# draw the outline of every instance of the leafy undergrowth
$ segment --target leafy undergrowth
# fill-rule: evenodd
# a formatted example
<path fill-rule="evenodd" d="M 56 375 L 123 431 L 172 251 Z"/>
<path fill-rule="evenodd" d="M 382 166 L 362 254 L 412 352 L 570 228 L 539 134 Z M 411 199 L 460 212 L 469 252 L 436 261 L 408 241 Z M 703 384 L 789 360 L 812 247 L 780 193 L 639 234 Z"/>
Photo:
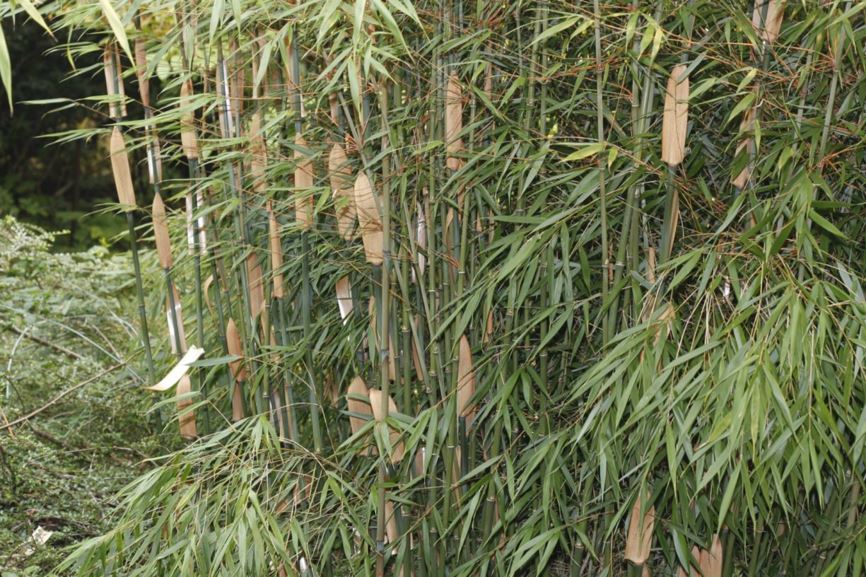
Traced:
<path fill-rule="evenodd" d="M 0 337 L 0 571 L 3 575 L 46 575 L 67 553 L 70 546 L 109 529 L 117 491 L 149 467 L 147 457 L 167 448 L 156 416 L 146 413 L 152 402 L 140 391 L 141 377 L 126 365 L 138 352 L 129 348 L 136 340 L 128 303 L 133 302 L 133 275 L 126 255 L 113 255 L 100 247 L 74 254 L 49 253 L 54 236 L 8 218 L 0 221 Z"/>

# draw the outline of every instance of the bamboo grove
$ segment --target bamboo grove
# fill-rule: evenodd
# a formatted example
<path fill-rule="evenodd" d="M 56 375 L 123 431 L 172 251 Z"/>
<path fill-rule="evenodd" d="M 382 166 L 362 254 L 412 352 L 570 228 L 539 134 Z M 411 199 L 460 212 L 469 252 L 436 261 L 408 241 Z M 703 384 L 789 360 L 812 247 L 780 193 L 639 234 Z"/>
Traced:
<path fill-rule="evenodd" d="M 505 575 L 858 575 L 866 556 L 862 491 L 866 430 L 863 166 L 866 16 L 861 1 L 619 1 L 315 0 L 156 1 L 127 3 L 64 1 L 41 7 L 74 60 L 105 54 L 86 74 L 106 74 L 105 126 L 64 136 L 105 138 L 137 265 L 138 251 L 156 244 L 160 282 L 140 282 L 143 366 L 165 427 L 176 427 L 189 444 L 127 488 L 116 529 L 85 544 L 67 562 L 82 575 L 394 575 L 427 577 Z M 132 178 L 147 171 L 149 188 Z"/>

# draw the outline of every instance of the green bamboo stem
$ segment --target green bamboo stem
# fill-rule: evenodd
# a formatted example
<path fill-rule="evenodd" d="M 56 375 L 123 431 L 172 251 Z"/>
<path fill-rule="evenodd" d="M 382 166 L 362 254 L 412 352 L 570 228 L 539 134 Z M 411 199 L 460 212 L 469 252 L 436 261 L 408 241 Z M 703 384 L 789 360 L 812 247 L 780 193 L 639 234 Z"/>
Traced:
<path fill-rule="evenodd" d="M 147 321 L 147 316 L 139 255 L 136 239 L 135 220 L 134 215 L 132 211 L 127 211 L 126 216 L 135 280 L 140 325 L 141 329 L 141 338 L 144 346 L 148 375 L 148 382 L 155 383 L 154 376 L 155 372 L 154 370 L 151 346 Z"/>
<path fill-rule="evenodd" d="M 387 154 L 382 161 L 382 182 L 380 190 L 383 242 L 383 260 L 379 270 L 381 286 L 376 311 L 379 318 L 378 339 L 379 384 L 381 392 L 381 413 L 385 422 L 389 413 L 390 377 L 389 371 L 390 363 L 390 336 L 391 332 L 390 311 L 391 304 L 390 300 L 391 286 L 390 280 L 391 260 L 391 212 L 390 189 L 390 164 Z M 378 493 L 378 509 L 376 533 L 377 552 L 376 569 L 378 577 L 384 575 L 385 552 L 384 543 L 386 519 L 386 498 L 385 483 L 387 479 L 387 466 L 383 455 L 379 466 Z M 388 95 L 387 85 L 383 80 L 379 99 L 381 119 L 383 127 L 382 150 L 389 150 L 389 143 L 387 135 Z"/>
<path fill-rule="evenodd" d="M 217 254 L 212 242 L 210 242 L 208 247 L 209 257 L 211 264 L 211 273 L 213 277 L 214 291 L 214 307 L 216 311 L 219 334 L 220 344 L 223 355 L 228 355 L 228 348 L 226 334 L 226 323 L 224 306 L 222 300 L 222 285 L 220 269 Z M 226 370 L 225 373 L 228 394 L 231 395 L 234 384 L 230 371 Z"/>
<path fill-rule="evenodd" d="M 629 199 L 633 205 L 631 209 L 631 221 L 628 240 L 631 252 L 630 264 L 631 270 L 636 270 L 638 266 L 638 238 L 640 234 L 639 228 L 643 224 L 644 232 L 644 254 L 650 255 L 648 216 L 643 214 L 643 222 L 639 222 L 639 210 L 645 202 L 644 197 L 645 185 L 642 180 L 634 188 L 634 198 Z M 642 135 L 647 133 L 655 93 L 654 84 L 654 74 L 648 70 L 644 75 L 644 82 L 640 92 L 640 106 L 637 111 L 637 118 L 635 119 L 638 124 L 637 134 Z M 637 162 L 643 162 L 645 157 L 645 140 L 642 136 L 637 143 Z M 635 295 L 633 306 L 635 319 L 640 314 L 641 300 Z M 633 71 L 636 85 L 639 73 L 636 60 Z M 663 5 L 659 3 L 655 14 L 659 15 Z M 635 39 L 635 54 L 639 49 L 639 40 Z M 635 282 L 635 292 L 639 294 L 639 290 Z"/>
<path fill-rule="evenodd" d="M 484 491 L 486 494 L 482 516 L 479 539 L 482 545 L 492 536 L 497 505 L 498 492 L 495 479 L 500 474 L 498 469 L 492 473 Z M 503 431 L 501 419 L 495 419 L 493 424 L 490 428 L 492 441 L 485 439 L 485 444 L 489 443 L 486 458 L 497 458 L 500 453 L 500 442 Z M 477 0 L 476 14 L 479 20 L 490 22 L 485 13 L 485 8 L 490 9 L 490 5 L 482 0 Z M 485 76 L 485 92 L 487 97 L 491 99 L 495 80 L 492 62 L 487 64 L 490 77 L 490 86 L 486 86 L 487 80 Z M 483 138 L 486 146 L 491 145 L 493 128 L 492 124 L 490 129 L 486 131 Z M 496 379 L 500 379 L 499 370 L 490 377 Z M 492 24 L 487 24 L 491 34 L 495 31 Z M 500 359 L 497 354 L 497 361 L 493 364 L 500 365 Z M 479 243 L 485 242 L 483 234 Z M 486 330 L 486 319 L 483 331 Z"/>
<path fill-rule="evenodd" d="M 311 349 L 312 333 L 311 323 L 312 291 L 310 278 L 309 255 L 310 248 L 309 241 L 309 235 L 306 231 L 302 233 L 302 278 L 303 286 L 301 303 L 304 335 L 307 349 L 305 353 L 305 368 L 307 372 L 311 421 L 314 443 L 314 450 L 320 453 L 323 449 L 323 439 L 320 422 L 320 415 L 321 409 L 318 399 L 317 388 Z"/>
<path fill-rule="evenodd" d="M 282 403 L 274 388 L 271 370 L 271 362 L 266 359 L 261 365 L 260 371 L 262 380 L 262 388 L 264 392 L 266 409 L 270 418 L 274 430 L 279 431 L 279 416 L 280 408 Z M 264 299 L 263 308 L 261 315 L 262 333 L 262 349 L 272 346 L 270 337 L 272 328 L 274 325 L 271 310 L 271 305 L 272 299 L 270 283 L 264 282 L 263 285 Z M 268 271 L 263 271 L 264 278 L 269 278 Z M 262 260 L 267 263 L 267 258 Z"/>
<path fill-rule="evenodd" d="M 431 405 L 447 398 L 446 382 L 443 375 L 443 361 L 439 339 L 432 338 L 438 333 L 440 321 L 440 308 L 443 297 L 442 289 L 448 277 L 441 279 L 441 259 L 436 224 L 439 220 L 440 202 L 431 202 L 427 216 L 428 232 L 427 236 L 428 250 L 426 295 L 421 296 L 426 302 L 427 334 L 431 337 L 428 344 L 429 352 L 429 379 L 428 389 L 431 393 L 430 400 Z M 429 573 L 437 577 L 444 577 L 444 569 L 441 561 L 446 558 L 445 544 L 439 538 L 439 531 L 436 523 L 431 523 L 424 535 L 424 548 L 429 554 Z M 429 199 L 436 199 L 441 192 L 441 184 L 439 174 L 435 167 L 445 166 L 445 156 L 440 152 L 434 152 L 429 159 L 429 165 L 427 169 L 427 186 Z M 440 102 L 444 101 L 445 87 L 443 61 L 441 51 L 435 50 L 430 73 L 432 87 Z M 428 141 L 444 140 L 444 114 L 440 106 L 433 106 L 428 127 Z M 439 502 L 440 496 L 449 490 L 445 487 L 441 492 L 437 483 L 431 483 L 427 502 L 432 506 Z M 437 34 L 443 34 L 445 5 L 440 3 L 440 16 L 437 20 Z M 430 467 L 431 471 L 437 471 L 442 456 L 434 454 L 430 456 L 431 460 Z"/>
<path fill-rule="evenodd" d="M 272 341 L 271 334 L 276 338 L 277 324 L 276 313 L 272 310 L 274 285 L 265 279 L 273 279 L 278 275 L 282 275 L 281 271 L 272 270 L 272 258 L 262 258 L 260 265 L 263 269 L 262 287 L 264 296 L 260 321 L 262 326 L 261 339 L 262 350 L 277 344 Z M 271 355 L 261 366 L 262 387 L 266 398 L 265 402 L 274 430 L 280 431 L 280 423 L 284 404 L 279 387 L 274 387 L 274 377 L 271 359 L 275 358 Z M 262 87 L 258 84 L 254 84 L 252 95 L 253 102 L 255 108 L 254 119 L 256 114 L 263 116 L 269 97 L 267 79 Z M 251 129 L 250 139 L 260 139 L 263 151 L 253 150 L 253 154 L 263 153 L 265 164 L 267 159 L 267 149 L 263 134 L 254 134 Z M 267 62 L 253 59 L 253 78 L 259 78 L 261 72 L 258 67 L 265 67 L 264 74 L 265 79 L 267 75 L 266 68 Z M 257 191 L 261 185 L 267 191 L 267 180 L 261 183 L 256 180 L 265 177 L 251 170 L 253 178 L 253 189 Z M 267 241 L 268 251 L 271 252 L 270 220 Z M 264 41 L 260 35 L 256 43 L 262 50 Z M 264 171 L 268 168 L 264 165 L 260 168 Z M 258 129 L 263 130 L 260 125 Z"/>
<path fill-rule="evenodd" d="M 182 320 L 178 318 L 176 306 L 177 304 L 174 298 L 174 285 L 172 279 L 172 272 L 170 267 L 165 267 L 163 270 L 168 297 L 169 313 L 174 333 L 175 354 L 177 358 L 181 358 L 184 353 L 185 344 L 181 341 L 180 332 Z"/>
<path fill-rule="evenodd" d="M 538 418 L 540 425 L 540 434 L 546 436 L 550 430 L 549 415 L 547 409 L 550 392 L 548 380 L 549 372 L 549 355 L 546 349 L 539 352 L 539 369 L 541 384 L 538 406 Z M 554 285 L 554 250 L 553 245 L 551 241 L 546 248 L 543 272 L 547 273 L 547 278 L 543 285 L 540 304 L 542 310 L 546 310 L 551 304 L 550 291 Z M 539 112 L 539 127 L 541 134 L 547 137 L 547 82 L 542 82 Z M 539 24 L 539 30 L 546 30 L 548 26 L 549 7 L 544 3 L 541 7 L 541 18 L 535 19 Z M 533 76 L 541 76 L 547 68 L 547 50 L 543 51 L 538 72 L 533 72 Z M 540 327 L 540 336 L 545 336 L 550 330 L 551 325 L 550 318 L 545 318 Z M 536 43 L 542 49 L 544 44 Z M 534 56 L 537 63 L 538 56 Z"/>
<path fill-rule="evenodd" d="M 204 310 L 202 283 L 200 238 L 201 230 L 199 224 L 199 218 L 195 216 L 198 211 L 196 193 L 189 192 L 192 212 L 190 216 L 192 220 L 192 233 L 193 237 L 191 249 L 193 253 L 196 312 L 196 337 L 197 345 L 201 348 L 205 349 Z M 207 400 L 207 392 L 204 379 L 203 371 L 197 369 L 197 385 L 203 399 Z M 198 171 L 198 159 L 188 158 L 190 181 L 196 179 Z M 204 413 L 205 430 L 211 433 L 210 412 L 206 407 Z"/>
<path fill-rule="evenodd" d="M 665 174 L 665 188 L 667 192 L 665 197 L 663 221 L 659 244 L 658 261 L 660 265 L 668 261 L 672 253 L 674 236 L 671 228 L 672 222 L 675 217 L 674 213 L 677 202 L 677 197 L 678 193 L 676 189 L 674 167 L 667 166 Z"/>
<path fill-rule="evenodd" d="M 317 382 L 314 370 L 311 345 L 312 337 L 311 315 L 312 303 L 312 288 L 310 276 L 310 232 L 305 229 L 301 231 L 302 249 L 302 283 L 301 304 L 304 340 L 306 344 L 305 361 L 305 369 L 307 373 L 307 384 L 309 392 L 310 415 L 313 434 L 314 449 L 317 453 L 321 453 L 323 449 L 323 438 L 320 421 L 321 407 L 318 399 Z M 292 64 L 291 69 L 292 97 L 295 132 L 299 136 L 302 132 L 303 122 L 300 83 L 300 63 L 297 36 L 292 26 L 290 30 L 292 48 L 291 52 Z"/>
<path fill-rule="evenodd" d="M 220 349 L 223 355 L 228 355 L 228 345 L 226 335 L 226 323 L 225 306 L 223 302 L 223 291 L 228 290 L 227 277 L 222 260 L 222 250 L 218 255 L 216 247 L 221 246 L 221 237 L 217 222 L 212 213 L 208 211 L 208 194 L 202 193 L 202 206 L 198 206 L 197 196 L 195 205 L 197 209 L 208 213 L 203 217 L 205 224 L 202 237 L 203 236 L 207 251 L 206 261 L 210 263 L 210 268 L 214 290 L 214 304 Z M 235 383 L 230 370 L 226 369 L 223 373 L 226 381 L 227 398 L 231 398 Z M 198 163 L 196 169 L 197 178 L 201 176 L 205 169 Z M 225 301 L 230 307 L 231 299 L 230 294 L 225 294 Z"/>
<path fill-rule="evenodd" d="M 638 228 L 639 206 L 642 200 L 644 188 L 643 179 L 639 179 L 625 191 L 625 207 L 616 256 L 612 286 L 619 291 L 621 279 L 637 269 L 638 261 Z M 637 34 L 633 46 L 634 56 L 630 67 L 632 78 L 632 101 L 631 120 L 635 162 L 639 164 L 644 163 L 644 137 L 651 112 L 654 92 L 652 67 L 648 66 L 643 76 L 643 83 L 639 82 L 641 75 L 637 56 L 640 44 L 640 38 Z M 610 303 L 609 322 L 612 327 L 616 327 L 616 320 L 619 310 L 620 298 L 613 298 Z M 640 299 L 635 296 L 633 310 L 635 317 L 639 314 Z M 639 0 L 632 0 L 632 10 L 636 12 L 639 8 Z M 633 291 L 639 291 L 639 285 L 632 280 Z M 655 13 L 658 20 L 661 4 Z M 627 305 L 624 300 L 623 305 L 624 311 Z M 626 292 L 625 299 L 630 295 Z"/>
<path fill-rule="evenodd" d="M 404 289 L 408 284 L 408 263 L 410 259 L 408 251 L 404 249 L 401 255 L 396 271 L 398 285 L 401 290 L 402 298 L 400 309 L 401 314 L 400 321 L 400 353 L 399 366 L 402 382 L 402 405 L 405 412 L 411 412 L 414 405 L 412 395 L 411 374 L 413 362 L 411 349 L 412 345 L 410 322 L 411 314 L 410 302 Z"/>
<path fill-rule="evenodd" d="M 246 361 L 250 366 L 250 371 L 254 376 L 257 372 L 256 353 L 256 327 L 253 319 L 250 298 L 250 286 L 245 264 L 236 267 L 235 283 L 241 296 L 241 322 L 238 327 L 242 341 L 247 344 L 249 351 Z M 222 47 L 218 45 L 217 58 L 217 73 L 219 77 L 218 85 L 222 91 L 218 94 L 223 121 L 221 129 L 225 138 L 237 138 L 239 130 L 239 117 L 231 105 L 233 97 L 230 91 L 228 65 L 222 54 Z M 253 251 L 246 215 L 246 202 L 239 185 L 241 179 L 238 169 L 233 161 L 229 160 L 225 163 L 230 192 L 238 204 L 237 218 L 233 219 L 236 238 L 240 240 L 243 253 L 248 254 Z M 259 413 L 264 411 L 263 394 L 258 390 L 253 392 L 253 403 Z"/>
<path fill-rule="evenodd" d="M 752 59 L 762 74 L 766 72 L 769 64 L 770 48 L 769 43 L 763 38 L 763 34 L 759 34 L 759 43 L 756 51 L 752 51 Z M 742 190 L 735 184 L 735 195 L 739 195 L 747 190 L 752 182 L 752 178 L 751 174 L 754 169 L 754 165 L 758 154 L 753 136 L 749 136 L 747 150 L 749 158 L 746 170 L 748 170 L 750 175 Z M 759 78 L 754 89 L 755 93 L 755 103 L 759 102 L 762 97 L 763 91 L 763 79 Z M 770 5 L 773 0 L 767 0 L 762 6 L 761 21 L 766 23 L 770 10 Z M 753 109 L 754 117 L 753 124 L 759 124 L 761 121 L 761 108 L 753 103 Z"/>
<path fill-rule="evenodd" d="M 285 369 L 284 389 L 289 438 L 293 442 L 300 443 L 300 436 L 298 428 L 298 421 L 292 387 L 292 380 L 290 377 L 290 367 Z M 279 334 L 282 339 L 281 345 L 286 346 L 291 341 L 288 332 L 288 323 L 286 317 L 286 308 L 288 305 L 288 301 L 284 299 L 278 299 Z"/>
<path fill-rule="evenodd" d="M 196 341 L 198 346 L 204 349 L 205 345 L 201 264 L 200 235 L 199 219 L 195 216 L 198 210 L 195 190 L 187 190 L 188 206 L 191 213 L 187 216 L 190 220 L 192 229 L 192 236 L 190 248 L 193 256 L 196 312 Z M 183 111 L 184 115 L 189 114 L 191 124 L 186 127 L 181 119 L 182 142 L 187 161 L 188 177 L 191 187 L 198 180 L 199 170 L 198 151 L 188 149 L 188 136 L 194 144 L 191 148 L 197 148 L 197 138 L 195 134 L 194 114 Z M 191 87 L 192 65 L 191 60 L 195 47 L 189 45 L 189 40 L 185 35 L 182 39 L 183 48 L 181 52 L 183 68 L 187 79 L 181 91 L 181 106 L 188 105 L 185 90 L 188 81 Z M 203 399 L 207 399 L 203 370 L 196 370 L 197 387 Z M 187 12 L 183 8 L 178 15 L 178 23 L 181 27 L 189 25 Z M 210 412 L 205 404 L 204 415 L 204 422 L 206 431 L 210 432 Z"/>
<path fill-rule="evenodd" d="M 833 56 L 833 73 L 826 104 L 819 147 L 819 156 L 818 160 L 820 164 L 826 156 L 828 140 L 834 112 L 836 96 L 841 71 L 840 66 L 847 36 L 844 26 L 840 24 L 837 31 L 838 36 L 835 42 L 835 50 Z M 851 7 L 851 0 L 847 0 L 844 12 L 848 12 Z"/>
<path fill-rule="evenodd" d="M 217 253 L 217 245 L 221 239 L 212 215 L 208 214 L 205 218 L 204 237 L 207 250 L 207 259 L 210 263 L 211 275 L 213 279 L 214 308 L 216 315 L 216 323 L 220 348 L 223 355 L 229 355 L 226 333 L 226 322 L 223 300 L 224 283 L 220 257 Z M 227 397 L 231 397 L 235 383 L 230 371 L 226 368 L 225 373 Z M 198 208 L 196 200 L 194 211 L 200 209 L 205 210 L 207 198 L 203 194 L 203 206 Z"/>
<path fill-rule="evenodd" d="M 149 333 L 140 261 L 134 215 L 132 210 L 126 210 L 126 217 L 135 278 L 136 293 L 138 301 L 140 329 L 142 343 L 144 347 L 148 382 L 152 384 L 155 383 L 155 370 Z M 111 78 L 114 94 L 121 94 L 122 80 L 115 61 L 112 61 L 111 72 Z M 122 120 L 126 107 L 121 103 L 117 109 L 120 115 L 116 120 Z M 149 110 L 146 106 L 146 116 Z"/>
<path fill-rule="evenodd" d="M 606 178 L 605 161 L 603 155 L 599 154 L 596 161 L 597 165 L 600 205 L 601 250 L 602 272 L 601 293 L 602 311 L 608 304 L 609 278 L 608 230 L 608 222 L 606 192 Z M 603 57 L 601 37 L 601 14 L 599 0 L 593 0 L 596 68 L 596 99 L 597 139 L 599 143 L 605 143 L 603 90 L 604 74 L 606 67 L 603 63 Z M 611 328 L 609 319 L 607 315 L 602 316 L 602 327 L 603 340 L 606 345 L 611 337 Z"/>

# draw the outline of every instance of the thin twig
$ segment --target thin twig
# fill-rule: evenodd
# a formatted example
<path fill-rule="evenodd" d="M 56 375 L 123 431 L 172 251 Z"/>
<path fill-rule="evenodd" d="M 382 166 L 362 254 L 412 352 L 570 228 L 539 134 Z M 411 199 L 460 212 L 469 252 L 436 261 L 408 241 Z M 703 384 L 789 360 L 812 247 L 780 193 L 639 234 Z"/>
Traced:
<path fill-rule="evenodd" d="M 44 405 L 19 418 L 0 426 L 0 431 L 10 429 L 14 426 L 30 419 L 58 402 L 63 398 L 73 392 L 97 380 L 103 376 L 123 366 L 126 362 L 121 362 L 110 367 L 102 371 L 96 375 L 71 387 L 60 393 Z"/>
<path fill-rule="evenodd" d="M 53 349 L 65 355 L 78 360 L 83 359 L 83 356 L 72 350 L 46 340 L 22 330 L 12 325 L 3 328 L 9 329 L 17 334 L 34 342 Z"/>

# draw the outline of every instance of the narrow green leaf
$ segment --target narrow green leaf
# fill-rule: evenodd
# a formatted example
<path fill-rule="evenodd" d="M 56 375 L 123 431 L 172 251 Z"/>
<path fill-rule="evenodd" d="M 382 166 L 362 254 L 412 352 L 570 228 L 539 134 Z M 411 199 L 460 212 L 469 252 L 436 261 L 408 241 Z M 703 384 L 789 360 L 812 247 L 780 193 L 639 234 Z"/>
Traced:
<path fill-rule="evenodd" d="M 122 21 L 109 0 L 99 0 L 101 6 L 104 14 L 117 40 L 123 49 L 130 61 L 134 63 L 135 59 L 129 45 L 127 36 Z"/>
<path fill-rule="evenodd" d="M 591 143 L 593 144 L 584 145 L 578 150 L 570 154 L 563 159 L 563 162 L 565 162 L 584 159 L 595 155 L 603 151 L 605 147 L 605 143 L 601 142 Z"/>

